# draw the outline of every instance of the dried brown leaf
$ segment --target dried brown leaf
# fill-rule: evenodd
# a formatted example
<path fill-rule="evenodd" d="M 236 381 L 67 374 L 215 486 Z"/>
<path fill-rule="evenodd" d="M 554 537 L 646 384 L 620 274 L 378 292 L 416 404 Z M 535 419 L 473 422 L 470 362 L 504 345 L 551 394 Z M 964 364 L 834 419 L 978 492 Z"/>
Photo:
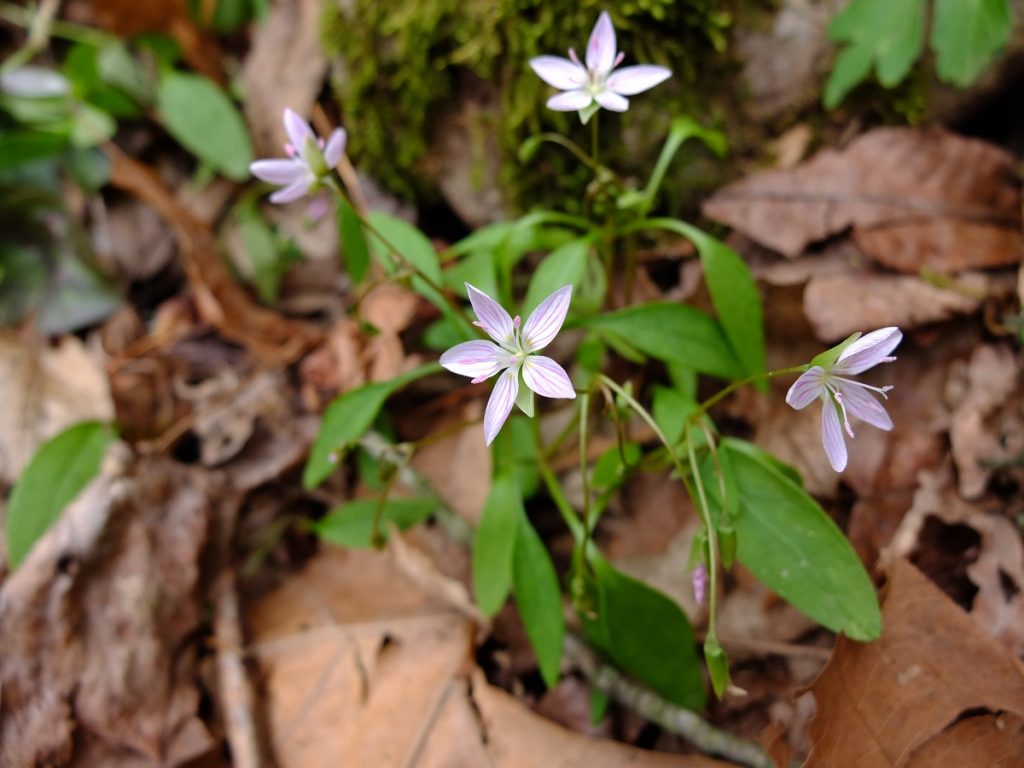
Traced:
<path fill-rule="evenodd" d="M 0 333 L 0 397 L 5 405 L 0 412 L 0 481 L 11 483 L 18 477 L 39 445 L 72 424 L 84 420 L 95 419 L 108 421 L 113 418 L 114 412 L 109 383 L 101 361 L 76 338 L 69 336 L 50 346 L 42 339 L 29 338 L 6 330 Z"/>
<path fill-rule="evenodd" d="M 897 560 L 891 568 L 883 608 L 884 632 L 877 642 L 861 644 L 840 636 L 828 665 L 812 686 L 818 707 L 811 729 L 813 745 L 806 768 L 846 766 L 897 768 L 908 765 L 914 753 L 955 722 L 963 712 L 980 708 L 1024 715 L 1024 674 L 1019 664 L 907 561 Z"/>
<path fill-rule="evenodd" d="M 913 754 L 906 768 L 933 768 L 937 766 L 947 766 L 959 768 L 1019 768 L 1024 760 L 1024 719 L 1013 714 L 976 716 L 962 720 L 927 743 Z"/>
<path fill-rule="evenodd" d="M 865 253 L 880 264 L 914 274 L 925 268 L 945 273 L 1019 263 L 1022 249 L 1020 190 L 1013 179 L 1015 160 L 1009 153 L 986 143 L 937 130 L 886 128 L 869 131 L 841 151 L 827 149 L 793 170 L 772 170 L 761 172 L 723 188 L 704 204 L 705 215 L 728 224 L 762 244 L 793 258 L 801 254 L 808 246 L 852 227 L 858 244 Z"/>

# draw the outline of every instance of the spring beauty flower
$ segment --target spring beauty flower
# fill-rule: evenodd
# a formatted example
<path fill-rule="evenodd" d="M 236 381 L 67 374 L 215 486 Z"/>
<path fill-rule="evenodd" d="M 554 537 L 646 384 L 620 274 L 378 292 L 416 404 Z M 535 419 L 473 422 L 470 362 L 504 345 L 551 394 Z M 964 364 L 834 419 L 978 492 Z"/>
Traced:
<path fill-rule="evenodd" d="M 283 118 L 284 125 L 289 141 L 283 146 L 289 158 L 260 160 L 250 163 L 250 172 L 259 179 L 283 187 L 272 194 L 269 199 L 273 203 L 283 204 L 299 199 L 314 191 L 341 159 L 346 145 L 346 131 L 337 127 L 326 142 L 315 134 L 309 124 L 291 109 L 285 108 Z"/>
<path fill-rule="evenodd" d="M 814 358 L 809 369 L 800 376 L 787 393 L 786 402 L 795 409 L 801 410 L 818 398 L 823 402 L 822 423 L 823 444 L 829 461 L 835 471 L 841 472 L 845 469 L 848 457 L 843 431 L 853 439 L 854 434 L 849 417 L 854 417 L 883 430 L 891 430 L 894 424 L 874 392 L 885 398 L 892 386 L 876 387 L 849 378 L 882 363 L 887 363 L 896 360 L 890 354 L 902 340 L 902 334 L 898 327 L 887 327 L 864 335 L 854 334 L 839 345 Z"/>
<path fill-rule="evenodd" d="M 573 49 L 569 49 L 569 59 L 556 56 L 542 56 L 534 58 L 529 62 L 531 67 L 542 80 L 564 92 L 550 98 L 547 103 L 548 108 L 558 111 L 582 111 L 595 104 L 612 111 L 625 112 L 629 106 L 628 96 L 638 94 L 659 84 L 671 76 L 671 71 L 664 67 L 653 65 L 635 65 L 613 72 L 625 55 L 618 52 L 614 27 L 607 12 L 602 12 L 593 28 L 585 54 L 585 67 Z"/>
<path fill-rule="evenodd" d="M 562 326 L 569 307 L 572 291 L 572 285 L 562 287 L 543 300 L 523 323 L 518 315 L 513 319 L 495 300 L 466 282 L 469 298 L 478 320 L 475 324 L 486 332 L 494 341 L 478 340 L 461 343 L 445 352 L 440 359 L 441 365 L 452 372 L 472 378 L 474 384 L 500 374 L 485 410 L 484 425 L 486 443 L 490 445 L 502 427 L 515 403 L 529 416 L 533 415 L 533 393 L 552 398 L 575 398 L 575 392 L 565 369 L 551 358 L 536 354 L 553 340 Z M 527 388 L 520 388 L 520 376 Z"/>

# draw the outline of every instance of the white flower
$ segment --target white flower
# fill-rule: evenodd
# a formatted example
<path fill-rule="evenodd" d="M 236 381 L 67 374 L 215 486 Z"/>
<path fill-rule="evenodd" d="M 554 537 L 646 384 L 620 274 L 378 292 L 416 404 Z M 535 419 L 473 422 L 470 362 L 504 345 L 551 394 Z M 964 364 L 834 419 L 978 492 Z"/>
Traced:
<path fill-rule="evenodd" d="M 560 330 L 568 310 L 572 292 L 571 284 L 560 288 L 541 302 L 522 325 L 519 315 L 514 319 L 493 299 L 467 283 L 467 291 L 478 320 L 475 324 L 485 330 L 496 343 L 480 340 L 461 343 L 445 352 L 440 359 L 441 365 L 452 372 L 472 378 L 474 384 L 501 373 L 486 407 L 484 421 L 485 440 L 489 446 L 505 422 L 514 404 L 518 402 L 524 411 L 532 416 L 532 405 L 518 401 L 520 373 L 530 391 L 551 398 L 575 398 L 575 391 L 563 367 L 549 357 L 533 354 L 549 344 Z"/>
<path fill-rule="evenodd" d="M 854 433 L 849 420 L 850 415 L 883 430 L 892 430 L 893 423 L 883 405 L 871 392 L 885 396 L 892 386 L 876 387 L 848 378 L 880 364 L 896 360 L 890 354 L 902 340 L 902 332 L 896 327 L 886 327 L 861 337 L 859 333 L 811 361 L 812 366 L 798 378 L 788 391 L 785 401 L 795 409 L 801 410 L 818 398 L 823 401 L 822 424 L 823 445 L 830 463 L 835 471 L 841 472 L 845 469 L 848 457 L 843 430 L 853 439 Z"/>
<path fill-rule="evenodd" d="M 638 94 L 659 84 L 671 76 L 671 71 L 664 67 L 652 65 L 632 66 L 613 72 L 625 55 L 617 52 L 615 31 L 608 13 L 602 11 L 593 29 L 586 50 L 586 67 L 580 62 L 574 50 L 569 50 L 569 59 L 555 56 L 542 56 L 531 59 L 530 65 L 537 75 L 547 83 L 563 91 L 548 100 L 547 107 L 559 111 L 585 110 L 594 103 L 606 109 L 624 113 L 629 107 L 627 96 Z"/>
<path fill-rule="evenodd" d="M 294 201 L 314 190 L 321 180 L 328 175 L 341 159 L 346 145 L 346 131 L 341 128 L 335 129 L 325 144 L 324 140 L 316 136 L 309 124 L 290 109 L 286 108 L 283 117 L 284 125 L 289 141 L 284 146 L 288 159 L 259 160 L 250 164 L 250 172 L 263 181 L 283 186 L 269 197 L 271 202 L 281 204 Z"/>

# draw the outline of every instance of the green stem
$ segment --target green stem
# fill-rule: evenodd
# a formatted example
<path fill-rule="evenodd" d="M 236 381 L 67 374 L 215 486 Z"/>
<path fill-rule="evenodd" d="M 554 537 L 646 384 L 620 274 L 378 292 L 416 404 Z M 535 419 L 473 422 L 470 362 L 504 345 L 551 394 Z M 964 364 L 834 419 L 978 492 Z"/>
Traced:
<path fill-rule="evenodd" d="M 579 397 L 579 455 L 582 484 L 584 533 L 581 548 L 585 552 L 591 538 L 593 529 L 593 523 L 591 513 L 591 494 L 589 478 L 588 443 L 588 421 L 590 394 L 589 389 Z"/>
<path fill-rule="evenodd" d="M 556 507 L 574 538 L 578 541 L 584 536 L 584 525 L 580 520 L 572 506 L 566 498 L 546 457 L 540 434 L 538 419 L 531 419 L 534 429 L 537 463 L 540 475 Z"/>
<path fill-rule="evenodd" d="M 687 428 L 687 442 L 691 472 L 696 482 L 700 501 L 699 512 L 709 537 L 709 556 L 708 569 L 710 578 L 709 601 L 709 634 L 714 634 L 714 621 L 716 614 L 717 595 L 715 590 L 718 553 L 716 534 L 707 504 L 695 459 L 694 453 Z M 686 480 L 687 473 L 671 441 L 667 438 L 650 413 L 630 394 L 622 387 L 604 374 L 599 374 L 599 379 L 626 402 L 652 429 L 664 446 L 675 467 L 680 479 Z"/>
<path fill-rule="evenodd" d="M 796 366 L 759 373 L 731 383 L 701 403 L 690 415 L 689 419 L 691 423 L 704 414 L 712 407 L 730 394 L 742 387 L 763 379 L 771 379 L 783 375 L 806 371 L 808 367 L 807 363 Z"/>
<path fill-rule="evenodd" d="M 591 138 L 591 149 L 592 167 L 600 168 L 599 157 L 599 117 L 600 111 L 595 112 L 591 120 L 592 127 Z"/>

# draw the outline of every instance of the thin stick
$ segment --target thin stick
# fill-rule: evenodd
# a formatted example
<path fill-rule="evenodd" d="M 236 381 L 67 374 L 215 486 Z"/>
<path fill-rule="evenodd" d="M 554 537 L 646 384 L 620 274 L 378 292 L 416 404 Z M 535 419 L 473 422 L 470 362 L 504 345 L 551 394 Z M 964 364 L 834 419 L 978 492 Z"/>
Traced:
<path fill-rule="evenodd" d="M 586 676 L 593 686 L 647 719 L 658 724 L 666 730 L 685 738 L 704 753 L 718 755 L 751 768 L 775 768 L 775 763 L 758 744 L 718 729 L 693 712 L 673 704 L 647 688 L 629 679 L 612 667 L 604 663 L 585 645 L 572 635 L 567 635 L 564 645 L 566 656 L 575 667 Z"/>

